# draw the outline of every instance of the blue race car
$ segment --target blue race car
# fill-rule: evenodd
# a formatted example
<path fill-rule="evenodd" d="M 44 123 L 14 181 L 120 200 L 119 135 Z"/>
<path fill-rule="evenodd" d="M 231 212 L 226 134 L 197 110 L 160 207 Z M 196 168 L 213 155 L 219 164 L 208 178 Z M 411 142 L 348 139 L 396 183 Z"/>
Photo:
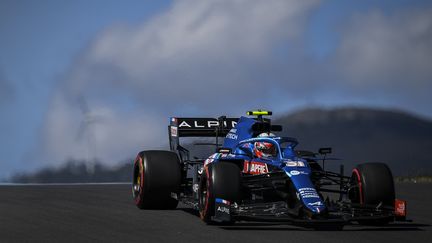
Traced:
<path fill-rule="evenodd" d="M 325 161 L 331 160 L 325 156 L 331 152 L 331 148 L 321 148 L 318 153 L 296 150 L 298 142 L 295 138 L 277 136 L 273 134 L 282 131 L 282 126 L 271 124 L 271 120 L 262 116 L 272 115 L 270 111 L 258 111 L 247 112 L 250 117 L 228 118 L 222 116 L 217 119 L 209 118 L 171 118 L 168 128 L 170 151 L 153 150 L 140 152 L 134 162 L 132 190 L 135 203 L 140 209 L 175 209 L 179 201 L 198 210 L 202 220 L 207 223 L 231 224 L 242 220 L 259 221 L 286 222 L 306 227 L 341 229 L 344 225 L 352 223 L 380 225 L 406 220 L 406 201 L 395 199 L 395 192 L 392 174 L 387 165 L 382 163 L 363 163 L 354 168 L 350 176 L 345 176 L 343 166 L 338 173 L 324 170 Z M 194 146 L 215 146 L 215 152 L 208 157 L 191 159 L 189 150 L 179 144 L 182 137 L 214 137 L 215 143 L 195 143 Z M 221 137 L 225 137 L 223 144 L 219 144 Z"/>

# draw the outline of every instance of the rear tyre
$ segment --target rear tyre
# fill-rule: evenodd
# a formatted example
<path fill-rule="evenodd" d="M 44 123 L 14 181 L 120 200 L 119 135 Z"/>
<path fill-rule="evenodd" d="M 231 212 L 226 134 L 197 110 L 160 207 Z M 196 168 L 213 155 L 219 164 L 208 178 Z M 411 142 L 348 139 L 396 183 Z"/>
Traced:
<path fill-rule="evenodd" d="M 132 190 L 134 201 L 137 207 L 141 209 L 176 209 L 178 202 L 178 200 L 172 197 L 172 193 L 177 193 L 179 189 L 181 178 L 180 162 L 177 156 L 174 152 L 166 151 L 158 151 L 143 151 L 138 154 L 135 160 L 134 165 L 132 186 Z"/>
<path fill-rule="evenodd" d="M 236 164 L 227 162 L 217 162 L 208 165 L 203 172 L 200 181 L 199 192 L 199 208 L 200 218 L 205 222 L 209 224 L 212 223 L 212 217 L 215 213 L 215 199 L 219 198 L 227 200 L 231 203 L 236 202 L 240 199 L 241 187 L 241 176 L 239 167 Z M 232 221 L 226 223 L 234 223 Z"/>
<path fill-rule="evenodd" d="M 353 170 L 351 180 L 351 188 L 349 192 L 349 197 L 351 202 L 359 204 L 362 206 L 368 205 L 377 206 L 381 204 L 382 206 L 394 208 L 395 192 L 392 173 L 387 165 L 383 163 L 367 163 L 358 165 Z M 375 225 L 381 225 L 386 224 L 393 219 L 389 217 L 378 220 L 363 220 L 358 222 L 362 224 Z"/>

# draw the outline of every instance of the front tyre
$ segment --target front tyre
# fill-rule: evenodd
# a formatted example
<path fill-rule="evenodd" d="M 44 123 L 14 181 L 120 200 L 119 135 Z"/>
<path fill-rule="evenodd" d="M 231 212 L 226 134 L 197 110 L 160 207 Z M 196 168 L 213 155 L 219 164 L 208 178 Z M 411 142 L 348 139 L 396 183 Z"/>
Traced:
<path fill-rule="evenodd" d="M 356 166 L 353 170 L 350 183 L 352 188 L 349 191 L 349 197 L 352 203 L 358 204 L 361 206 L 376 206 L 381 205 L 388 208 L 394 208 L 395 195 L 395 191 L 392 173 L 387 165 L 383 163 L 364 163 Z M 393 219 L 390 217 L 378 220 L 364 220 L 358 222 L 364 224 L 379 225 L 386 224 Z"/>
<path fill-rule="evenodd" d="M 206 166 L 200 180 L 199 191 L 199 208 L 200 218 L 207 223 L 212 223 L 212 218 L 215 214 L 215 202 L 216 198 L 227 200 L 231 203 L 236 202 L 240 199 L 241 187 L 241 175 L 239 167 L 236 164 L 228 162 L 215 162 Z"/>

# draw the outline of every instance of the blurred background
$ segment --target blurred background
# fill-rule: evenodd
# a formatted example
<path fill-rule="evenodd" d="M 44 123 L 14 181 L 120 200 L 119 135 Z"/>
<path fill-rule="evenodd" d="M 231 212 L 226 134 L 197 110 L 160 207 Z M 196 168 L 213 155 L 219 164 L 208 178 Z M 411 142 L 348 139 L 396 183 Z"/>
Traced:
<path fill-rule="evenodd" d="M 37 182 L 128 181 L 133 157 L 139 150 L 168 148 L 167 126 L 170 116 L 198 117 L 241 116 L 248 110 L 259 108 L 273 110 L 275 122 L 284 125 L 283 135 L 299 137 L 301 149 L 316 150 L 320 147 L 332 146 L 336 157 L 342 157 L 347 171 L 357 163 L 368 161 L 387 162 L 396 176 L 431 176 L 432 169 L 432 2 L 425 0 L 344 1 L 340 0 L 184 0 L 180 1 L 96 0 L 56 1 L 0 0 L 0 181 Z"/>

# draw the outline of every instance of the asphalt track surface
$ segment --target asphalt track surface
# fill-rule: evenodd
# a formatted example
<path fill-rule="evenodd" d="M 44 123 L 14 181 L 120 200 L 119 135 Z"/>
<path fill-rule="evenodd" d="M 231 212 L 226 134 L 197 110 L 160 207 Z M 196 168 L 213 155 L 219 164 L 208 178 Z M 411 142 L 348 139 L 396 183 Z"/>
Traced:
<path fill-rule="evenodd" d="M 195 212 L 184 205 L 179 205 L 177 210 L 140 210 L 134 206 L 131 198 L 130 185 L 120 185 L 0 185 L 0 242 L 184 242 L 288 242 L 405 242 L 432 242 L 432 184 L 396 184 L 397 197 L 408 200 L 409 215 L 414 223 L 401 223 L 383 227 L 371 227 L 355 225 L 346 226 L 343 231 L 316 231 L 288 225 L 271 224 L 267 223 L 241 222 L 231 226 L 209 226 L 200 221 Z"/>

